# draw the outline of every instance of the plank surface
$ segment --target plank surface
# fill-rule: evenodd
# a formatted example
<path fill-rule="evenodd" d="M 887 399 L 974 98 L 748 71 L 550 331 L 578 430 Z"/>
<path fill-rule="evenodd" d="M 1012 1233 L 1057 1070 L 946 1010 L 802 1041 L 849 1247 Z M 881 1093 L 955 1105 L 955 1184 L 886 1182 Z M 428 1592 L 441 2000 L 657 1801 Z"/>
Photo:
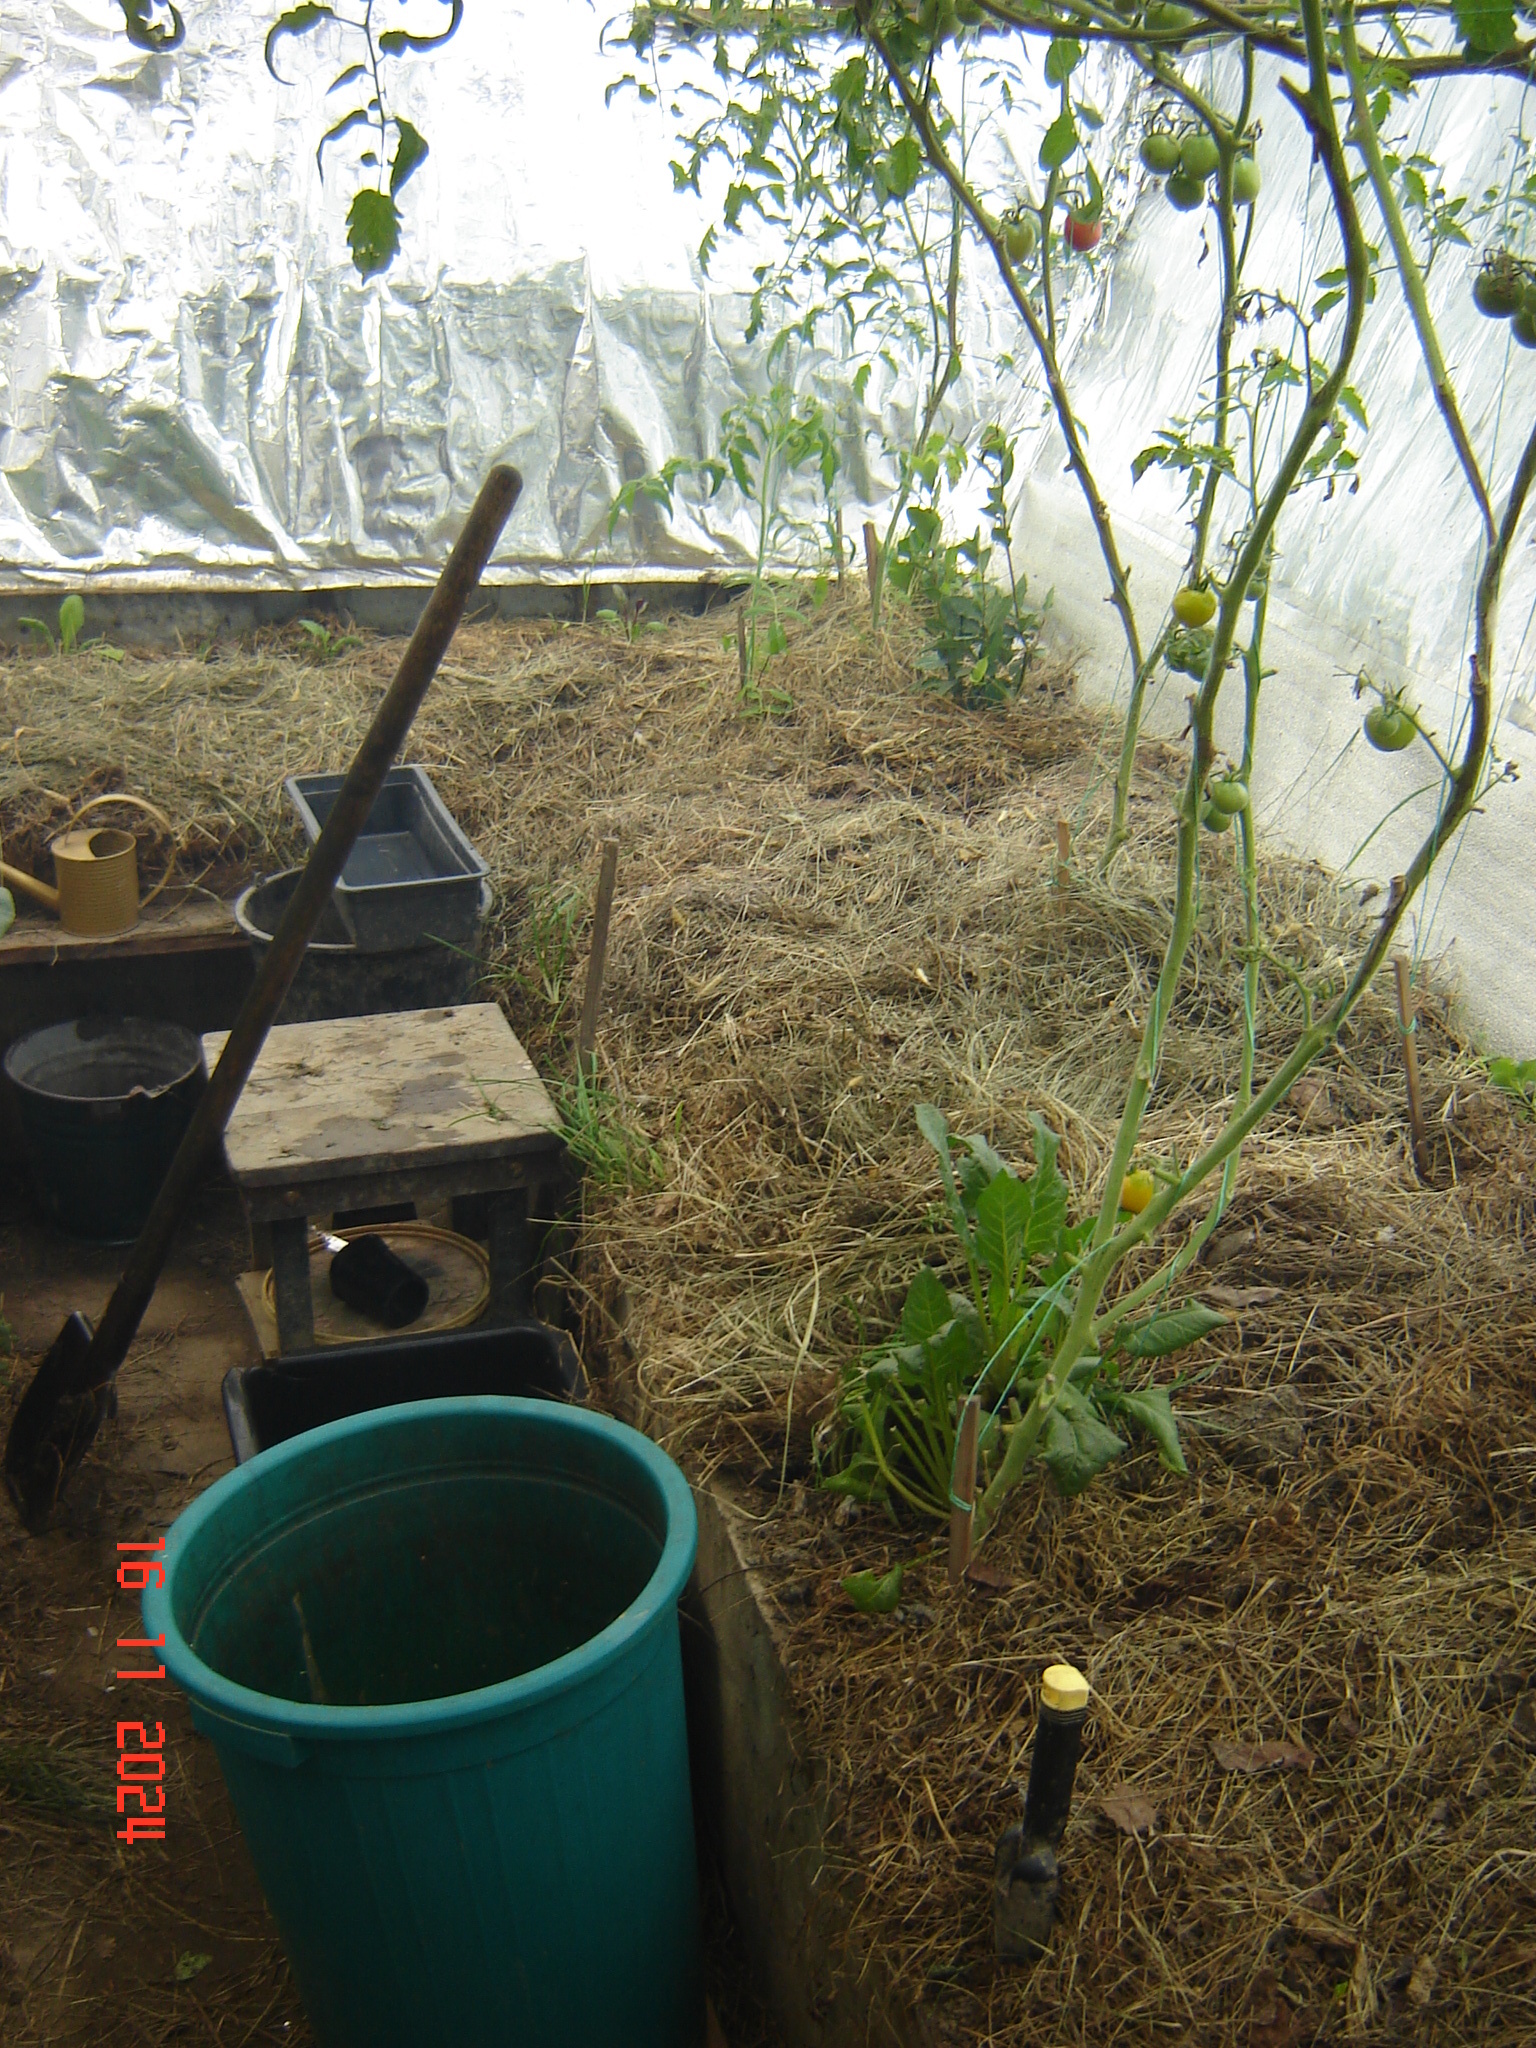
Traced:
<path fill-rule="evenodd" d="M 558 1145 L 561 1120 L 526 1054 L 495 1004 L 479 1004 L 274 1027 L 226 1127 L 224 1154 L 242 1191 L 280 1185 L 298 1190 L 344 1178 L 356 1184 L 372 1175 L 400 1180 L 415 1171 L 478 1166 Z M 202 1040 L 210 1073 L 228 1035 L 214 1032 Z"/>
<path fill-rule="evenodd" d="M 18 906 L 17 921 L 0 941 L 0 972 L 8 965 L 48 965 L 58 961 L 131 958 L 246 946 L 246 942 L 229 907 L 217 899 L 201 896 L 151 904 L 134 927 L 123 933 L 104 936 L 74 934 L 64 930 L 57 919 L 28 902 L 19 892 L 12 891 Z"/>

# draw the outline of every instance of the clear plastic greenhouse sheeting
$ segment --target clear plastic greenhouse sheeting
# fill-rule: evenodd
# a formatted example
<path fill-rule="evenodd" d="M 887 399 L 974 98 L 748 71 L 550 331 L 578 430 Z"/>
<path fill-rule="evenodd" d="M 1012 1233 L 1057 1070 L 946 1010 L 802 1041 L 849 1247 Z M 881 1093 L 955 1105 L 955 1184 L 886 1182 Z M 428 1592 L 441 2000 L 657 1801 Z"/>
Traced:
<path fill-rule="evenodd" d="M 757 551 L 753 511 L 731 485 L 709 502 L 696 490 L 669 521 L 645 504 L 609 538 L 608 513 L 622 484 L 669 459 L 712 452 L 723 412 L 765 389 L 764 342 L 744 340 L 752 266 L 765 252 L 730 237 L 707 278 L 696 254 L 711 212 L 672 187 L 676 121 L 625 93 L 603 104 L 624 57 L 601 51 L 602 10 L 470 0 L 458 36 L 440 51 L 397 66 L 397 108 L 427 136 L 431 152 L 402 195 L 405 235 L 391 270 L 365 283 L 353 269 L 344 234 L 351 168 L 333 151 L 329 183 L 316 172 L 316 140 L 336 115 L 325 88 L 353 51 L 333 29 L 279 44 L 280 85 L 263 63 L 262 31 L 278 10 L 253 0 L 189 3 L 185 43 L 159 55 L 130 47 L 114 0 L 43 0 L 23 23 L 7 14 L 0 68 L 0 422 L 0 548 L 10 584 L 69 584 L 88 574 L 137 588 L 395 583 L 434 574 L 488 464 L 511 459 L 526 483 L 492 576 L 569 580 L 618 562 L 661 577 L 737 569 Z M 919 399 L 916 363 L 878 364 L 859 405 L 836 354 L 804 352 L 795 381 L 828 399 L 838 420 L 847 513 L 877 510 L 893 488 L 887 437 L 900 442 Z M 1012 338 L 1000 285 L 980 268 L 965 309 L 968 369 L 951 398 L 958 427 L 998 414 L 992 359 Z M 812 483 L 793 480 L 784 509 L 807 529 L 821 510 Z"/>
<path fill-rule="evenodd" d="M 321 183 L 314 144 L 335 113 L 325 89 L 348 54 L 336 30 L 281 45 L 282 85 L 263 64 L 261 0 L 209 0 L 190 9 L 182 47 L 151 56 L 128 45 L 114 0 L 43 0 L 23 23 L 9 13 L 0 47 L 0 545 L 10 584 L 68 584 L 88 575 L 139 588 L 387 583 L 431 576 L 490 462 L 510 458 L 526 480 L 494 577 L 568 580 L 611 570 L 671 577 L 739 569 L 756 551 L 753 511 L 736 490 L 682 493 L 671 518 L 644 504 L 609 537 L 607 513 L 624 481 L 717 446 L 721 415 L 765 386 L 764 343 L 745 341 L 746 285 L 765 250 L 726 236 L 706 278 L 695 254 L 712 210 L 672 186 L 676 123 L 666 105 L 603 95 L 625 65 L 599 45 L 607 7 L 471 1 L 452 44 L 398 68 L 398 108 L 428 136 L 432 152 L 405 192 L 401 254 L 383 279 L 359 280 L 345 245 L 346 166 Z M 1368 320 L 1355 381 L 1371 415 L 1358 494 L 1309 492 L 1287 514 L 1277 581 L 1301 608 L 1370 641 L 1387 672 L 1460 680 L 1476 565 L 1466 495 L 1389 281 Z M 1174 213 L 1155 189 L 1137 195 L 1127 78 L 1111 64 L 1091 80 L 1119 146 L 1105 257 L 1070 265 L 1064 350 L 1092 461 L 1129 541 L 1178 552 L 1185 516 L 1176 480 L 1153 470 L 1133 489 L 1129 464 L 1156 425 L 1197 408 L 1219 285 L 1204 216 Z M 958 432 L 994 418 L 1020 437 L 1021 471 L 1058 479 L 1063 452 L 1015 315 L 985 251 L 972 250 L 963 309 L 966 368 L 947 409 Z M 1326 195 L 1271 67 L 1260 94 L 1265 184 L 1248 272 L 1304 293 L 1326 257 Z M 847 525 L 889 507 L 894 457 L 919 401 L 917 364 L 877 365 L 860 404 L 837 355 L 805 353 L 796 378 L 837 413 Z M 1508 473 L 1518 436 L 1497 414 L 1510 330 L 1479 320 L 1468 293 L 1472 259 L 1445 251 L 1430 285 L 1474 437 Z M 1423 146 L 1443 163 L 1448 188 L 1478 194 L 1504 179 L 1515 86 L 1488 85 L 1484 103 L 1438 89 L 1425 97 Z M 984 188 L 1029 187 L 1048 88 L 1024 88 L 1011 115 L 976 136 Z M 1536 579 L 1526 550 L 1505 593 L 1505 685 L 1528 693 Z M 791 479 L 784 508 L 808 530 L 822 511 L 812 481 Z M 1536 361 L 1516 350 L 1512 391 L 1536 398 Z M 974 485 L 952 508 L 962 526 L 977 518 Z"/>

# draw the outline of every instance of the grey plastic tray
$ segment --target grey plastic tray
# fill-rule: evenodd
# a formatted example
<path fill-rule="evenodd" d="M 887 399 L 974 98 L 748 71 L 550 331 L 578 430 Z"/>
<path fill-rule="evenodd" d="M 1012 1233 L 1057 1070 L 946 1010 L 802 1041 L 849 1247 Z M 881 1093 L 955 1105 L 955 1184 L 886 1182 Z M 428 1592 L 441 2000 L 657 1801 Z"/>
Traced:
<path fill-rule="evenodd" d="M 481 890 L 489 870 L 445 807 L 424 769 L 413 764 L 391 770 L 348 859 L 332 900 L 360 952 L 382 952 L 414 947 L 430 940 L 465 948 L 473 946 L 481 914 Z M 289 777 L 284 784 L 311 844 L 317 840 L 343 783 L 343 776 L 314 774 Z"/>

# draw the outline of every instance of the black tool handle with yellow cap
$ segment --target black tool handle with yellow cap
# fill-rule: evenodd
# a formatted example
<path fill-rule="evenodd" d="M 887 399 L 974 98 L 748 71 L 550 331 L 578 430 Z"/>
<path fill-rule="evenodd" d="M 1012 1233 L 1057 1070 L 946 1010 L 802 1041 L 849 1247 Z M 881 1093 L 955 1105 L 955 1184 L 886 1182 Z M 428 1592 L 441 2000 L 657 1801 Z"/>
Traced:
<path fill-rule="evenodd" d="M 1037 1960 L 1048 1944 L 1060 1891 L 1059 1851 L 1068 1820 L 1090 1690 L 1086 1679 L 1071 1665 L 1051 1665 L 1043 1675 L 1040 1706 L 1022 1823 L 1007 1830 L 997 1846 L 994 1881 L 994 1935 L 996 1951 L 1003 1960 Z"/>

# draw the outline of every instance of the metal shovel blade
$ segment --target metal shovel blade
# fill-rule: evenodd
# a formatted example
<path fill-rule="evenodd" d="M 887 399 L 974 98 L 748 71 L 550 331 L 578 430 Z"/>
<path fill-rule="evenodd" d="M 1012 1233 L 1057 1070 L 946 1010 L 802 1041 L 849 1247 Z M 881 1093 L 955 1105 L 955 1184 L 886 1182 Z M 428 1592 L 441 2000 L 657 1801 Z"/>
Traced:
<path fill-rule="evenodd" d="M 184 1208 L 213 1154 L 303 956 L 306 945 L 417 712 L 521 489 L 521 477 L 507 465 L 491 470 L 325 822 L 248 994 L 101 1319 L 94 1327 L 77 1311 L 70 1315 L 35 1375 L 12 1421 L 3 1456 L 5 1481 L 27 1528 L 42 1529 L 104 1418 L 115 1409 L 114 1379 L 148 1305 Z"/>

